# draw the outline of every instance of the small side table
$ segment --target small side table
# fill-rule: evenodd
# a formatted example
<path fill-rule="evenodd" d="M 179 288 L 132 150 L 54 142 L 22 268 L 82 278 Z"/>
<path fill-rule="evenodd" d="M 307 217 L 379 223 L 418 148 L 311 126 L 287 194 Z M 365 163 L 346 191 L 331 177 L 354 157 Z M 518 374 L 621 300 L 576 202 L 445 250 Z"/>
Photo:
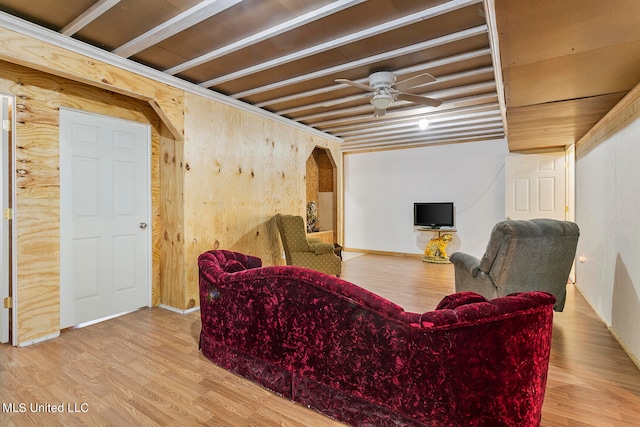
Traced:
<path fill-rule="evenodd" d="M 427 244 L 424 253 L 423 261 L 431 263 L 445 264 L 450 263 L 446 250 L 447 245 L 452 241 L 452 233 L 458 231 L 454 228 L 420 228 L 419 231 L 425 231 L 437 233 L 437 237 L 434 236 Z"/>

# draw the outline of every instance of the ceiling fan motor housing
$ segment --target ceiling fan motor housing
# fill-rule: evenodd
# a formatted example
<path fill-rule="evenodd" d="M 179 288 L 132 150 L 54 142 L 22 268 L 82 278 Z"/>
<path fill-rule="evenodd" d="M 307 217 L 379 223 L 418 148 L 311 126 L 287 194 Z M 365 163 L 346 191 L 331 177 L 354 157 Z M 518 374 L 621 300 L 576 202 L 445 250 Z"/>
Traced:
<path fill-rule="evenodd" d="M 396 78 L 395 74 L 390 72 L 383 71 L 379 72 L 372 73 L 369 77 L 369 86 L 375 89 L 385 88 L 389 88 L 395 84 Z"/>

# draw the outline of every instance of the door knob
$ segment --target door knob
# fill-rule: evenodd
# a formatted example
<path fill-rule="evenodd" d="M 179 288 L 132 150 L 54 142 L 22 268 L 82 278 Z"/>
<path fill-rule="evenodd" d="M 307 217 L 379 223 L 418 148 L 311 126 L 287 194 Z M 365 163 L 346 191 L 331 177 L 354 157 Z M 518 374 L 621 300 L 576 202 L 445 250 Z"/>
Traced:
<path fill-rule="evenodd" d="M 143 230 L 145 230 L 147 227 L 147 223 L 142 222 L 140 223 L 139 224 L 139 228 Z"/>

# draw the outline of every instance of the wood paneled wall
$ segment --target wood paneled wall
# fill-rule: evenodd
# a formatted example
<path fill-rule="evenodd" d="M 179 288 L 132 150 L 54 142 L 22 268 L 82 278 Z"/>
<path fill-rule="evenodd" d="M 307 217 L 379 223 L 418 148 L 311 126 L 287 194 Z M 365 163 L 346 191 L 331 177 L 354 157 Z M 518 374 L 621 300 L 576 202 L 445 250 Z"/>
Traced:
<path fill-rule="evenodd" d="M 331 192 L 335 191 L 334 182 L 334 164 L 325 150 L 320 150 L 315 150 L 316 155 L 315 155 L 318 168 L 319 179 L 318 186 L 319 192 Z"/>
<path fill-rule="evenodd" d="M 160 294 L 159 303 L 168 306 L 184 309 L 184 241 L 183 237 L 184 205 L 183 159 L 184 143 L 174 139 L 166 127 L 162 126 L 160 140 L 160 210 L 161 224 L 159 245 L 153 248 L 159 251 L 160 287 Z"/>
<path fill-rule="evenodd" d="M 153 217 L 152 302 L 186 310 L 199 305 L 197 258 L 201 252 L 216 248 L 235 250 L 261 257 L 265 265 L 282 264 L 280 240 L 272 219 L 276 212 L 306 214 L 305 162 L 316 146 L 328 149 L 336 160 L 341 158 L 338 143 L 276 120 L 177 89 L 4 29 L 0 30 L 0 91 L 16 97 L 17 110 L 15 139 L 17 168 L 16 210 L 17 236 L 17 283 L 18 343 L 24 344 L 56 336 L 59 332 L 60 289 L 59 252 L 60 243 L 59 140 L 58 110 L 60 106 L 152 124 L 152 213 Z M 335 179 L 341 180 L 341 167 Z"/>
<path fill-rule="evenodd" d="M 306 165 L 306 199 L 307 203 L 314 201 L 318 202 L 319 196 L 319 186 L 320 188 L 319 180 L 320 178 L 318 165 L 315 157 L 313 153 L 307 158 Z"/>
<path fill-rule="evenodd" d="M 280 241 L 273 217 L 278 212 L 306 216 L 306 162 L 316 146 L 330 149 L 334 158 L 340 158 L 338 143 L 271 120 L 209 99 L 187 94 L 185 98 L 185 128 L 184 183 L 185 212 L 184 225 L 186 286 L 185 297 L 185 308 L 198 304 L 197 256 L 204 251 L 217 248 L 237 251 L 261 257 L 264 265 L 284 265 Z"/>
<path fill-rule="evenodd" d="M 17 311 L 19 342 L 27 342 L 59 334 L 60 262 L 60 219 L 59 140 L 59 107 L 66 107 L 151 124 L 152 132 L 151 180 L 153 227 L 153 246 L 158 247 L 160 214 L 159 207 L 159 167 L 160 119 L 148 103 L 20 66 L 0 61 L 0 92 L 16 96 L 16 153 L 15 219 L 17 226 Z M 154 251 L 153 262 L 153 299 L 157 305 L 159 298 L 159 252 Z"/>

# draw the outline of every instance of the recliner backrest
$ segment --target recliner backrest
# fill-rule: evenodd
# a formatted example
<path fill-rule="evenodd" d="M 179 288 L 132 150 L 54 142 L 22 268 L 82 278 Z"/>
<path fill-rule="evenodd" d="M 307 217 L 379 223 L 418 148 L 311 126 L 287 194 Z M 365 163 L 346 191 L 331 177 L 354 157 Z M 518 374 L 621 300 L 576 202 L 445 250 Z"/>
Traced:
<path fill-rule="evenodd" d="M 497 224 L 492 231 L 486 251 L 480 262 L 480 269 L 488 273 L 495 284 L 503 286 L 506 294 L 510 293 L 509 287 L 512 282 L 515 287 L 512 292 L 522 291 L 522 283 L 541 284 L 552 284 L 567 280 L 574 260 L 579 234 L 579 227 L 573 222 L 545 219 L 534 219 L 532 220 L 515 220 L 503 221 Z"/>

